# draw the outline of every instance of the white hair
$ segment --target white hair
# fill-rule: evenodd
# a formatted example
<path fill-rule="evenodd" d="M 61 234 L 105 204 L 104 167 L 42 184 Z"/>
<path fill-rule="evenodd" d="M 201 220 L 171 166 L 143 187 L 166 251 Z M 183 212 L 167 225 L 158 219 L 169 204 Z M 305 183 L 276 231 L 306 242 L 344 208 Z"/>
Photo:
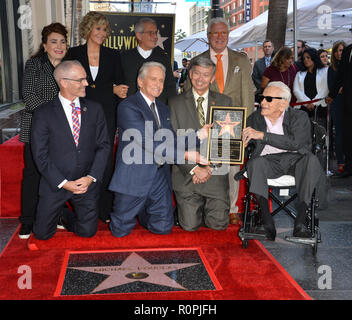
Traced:
<path fill-rule="evenodd" d="M 291 91 L 289 87 L 287 85 L 280 81 L 272 81 L 274 82 L 269 82 L 266 88 L 271 87 L 275 87 L 280 88 L 282 92 L 280 96 L 286 100 L 289 101 L 291 100 Z"/>
<path fill-rule="evenodd" d="M 222 23 L 226 25 L 227 26 L 227 30 L 229 30 L 229 25 L 228 21 L 225 18 L 219 17 L 215 18 L 213 18 L 209 21 L 207 29 L 207 32 L 208 34 L 211 30 L 211 28 L 213 24 Z"/>
<path fill-rule="evenodd" d="M 166 70 L 166 69 L 164 65 L 158 62 L 152 61 L 151 61 L 143 64 L 141 68 L 139 70 L 137 79 L 138 78 L 144 79 L 146 75 L 149 68 L 154 67 L 159 67 L 163 72 L 165 78 Z"/>

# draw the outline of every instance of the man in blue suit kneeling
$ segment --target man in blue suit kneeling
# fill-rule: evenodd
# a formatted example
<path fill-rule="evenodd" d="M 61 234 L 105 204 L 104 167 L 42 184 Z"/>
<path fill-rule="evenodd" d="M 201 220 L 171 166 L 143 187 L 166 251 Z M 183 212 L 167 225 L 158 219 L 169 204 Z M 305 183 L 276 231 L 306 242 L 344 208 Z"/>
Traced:
<path fill-rule="evenodd" d="M 147 62 L 140 69 L 137 81 L 140 91 L 124 100 L 119 106 L 117 119 L 119 136 L 115 170 L 110 184 L 109 189 L 115 193 L 113 209 L 111 215 L 110 230 L 115 237 L 122 237 L 128 235 L 136 224 L 136 216 L 143 226 L 153 233 L 160 234 L 166 234 L 170 233 L 174 222 L 172 200 L 172 189 L 170 164 L 184 162 L 186 158 L 190 161 L 206 163 L 196 151 L 185 151 L 185 145 L 189 149 L 195 149 L 199 143 L 199 139 L 206 138 L 209 125 L 205 125 L 201 130 L 181 137 L 177 137 L 171 126 L 169 108 L 156 98 L 160 95 L 163 89 L 165 74 L 165 68 L 162 64 L 155 62 Z"/>

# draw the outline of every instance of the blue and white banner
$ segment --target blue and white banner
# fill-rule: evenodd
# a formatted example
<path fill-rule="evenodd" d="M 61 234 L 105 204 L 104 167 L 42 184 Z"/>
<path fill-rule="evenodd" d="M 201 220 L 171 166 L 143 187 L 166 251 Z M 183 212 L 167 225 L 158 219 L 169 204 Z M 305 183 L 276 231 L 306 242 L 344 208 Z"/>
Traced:
<path fill-rule="evenodd" d="M 250 0 L 246 0 L 245 3 L 245 21 L 246 23 L 250 21 L 251 19 L 251 13 L 252 1 Z"/>

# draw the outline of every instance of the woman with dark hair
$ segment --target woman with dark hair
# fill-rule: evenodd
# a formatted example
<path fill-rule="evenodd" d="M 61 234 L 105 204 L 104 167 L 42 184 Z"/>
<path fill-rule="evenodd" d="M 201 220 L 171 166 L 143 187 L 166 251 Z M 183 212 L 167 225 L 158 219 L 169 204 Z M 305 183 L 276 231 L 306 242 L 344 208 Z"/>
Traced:
<path fill-rule="evenodd" d="M 86 40 L 86 44 L 69 49 L 67 59 L 80 61 L 87 74 L 88 87 L 86 89 L 86 98 L 98 102 L 102 105 L 106 119 L 111 145 L 111 151 L 102 183 L 99 204 L 99 218 L 107 224 L 110 220 L 109 216 L 112 209 L 113 194 L 107 189 L 113 172 L 113 149 L 116 131 L 117 127 L 116 122 L 118 99 L 127 97 L 128 86 L 123 84 L 122 69 L 118 51 L 107 47 L 103 46 L 105 39 L 110 35 L 111 31 L 108 19 L 101 13 L 93 11 L 84 16 L 79 26 L 79 33 L 82 38 Z"/>
<path fill-rule="evenodd" d="M 20 141 L 24 142 L 24 165 L 22 185 L 22 210 L 20 218 L 22 225 L 19 234 L 20 239 L 28 239 L 32 231 L 32 226 L 35 219 L 35 215 L 37 206 L 40 175 L 33 161 L 30 145 L 32 116 L 35 110 L 40 106 L 52 100 L 58 95 L 59 89 L 53 75 L 54 68 L 60 63 L 66 54 L 67 50 L 67 30 L 61 23 L 53 23 L 44 27 L 42 31 L 41 45 L 37 53 L 32 56 L 26 63 L 24 73 L 22 94 L 25 108 L 22 114 L 20 128 Z"/>
<path fill-rule="evenodd" d="M 327 106 L 324 99 L 329 93 L 327 81 L 327 74 L 328 68 L 325 68 L 321 61 L 316 49 L 312 48 L 307 48 L 303 54 L 303 70 L 298 72 L 295 79 L 293 90 L 298 102 L 307 102 L 307 103 L 296 108 L 306 111 L 311 119 L 316 119 L 318 123 L 327 128 Z M 319 101 L 311 102 L 315 100 Z"/>
<path fill-rule="evenodd" d="M 329 60 L 328 51 L 324 49 L 319 49 L 317 52 L 322 64 L 323 64 L 324 67 L 329 67 Z"/>
<path fill-rule="evenodd" d="M 295 102 L 295 98 L 293 94 L 293 85 L 297 70 L 296 66 L 293 63 L 294 58 L 291 49 L 285 46 L 280 48 L 273 58 L 270 66 L 266 68 L 262 77 L 261 88 L 262 93 L 269 82 L 276 81 L 280 81 L 287 85 L 290 88 L 292 97 L 291 98 L 291 103 Z"/>
<path fill-rule="evenodd" d="M 333 101 L 330 106 L 330 112 L 333 125 L 335 129 L 335 136 L 332 140 L 334 144 L 338 167 L 338 172 L 340 173 L 344 172 L 344 158 L 343 145 L 342 122 L 342 106 L 341 89 L 339 93 Z M 333 89 L 336 78 L 336 75 L 341 61 L 342 53 L 343 49 L 346 47 L 346 43 L 343 41 L 339 41 L 334 44 L 332 49 L 331 60 L 331 65 L 328 70 L 328 85 L 329 91 Z"/>

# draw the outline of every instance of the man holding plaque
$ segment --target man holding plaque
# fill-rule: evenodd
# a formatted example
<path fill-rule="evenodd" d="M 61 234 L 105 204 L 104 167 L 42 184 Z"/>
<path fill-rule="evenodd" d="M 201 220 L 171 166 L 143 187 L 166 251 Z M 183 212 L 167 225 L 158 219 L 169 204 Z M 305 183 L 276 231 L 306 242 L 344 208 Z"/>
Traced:
<path fill-rule="evenodd" d="M 312 148 L 311 127 L 310 121 L 306 113 L 289 107 L 291 96 L 290 90 L 284 83 L 276 81 L 268 84 L 261 97 L 261 108 L 252 114 L 247 121 L 247 127 L 243 131 L 242 139 L 245 145 L 253 144 L 254 150 L 247 164 L 247 172 L 250 183 L 249 192 L 255 194 L 261 209 L 261 213 L 266 237 L 270 240 L 275 240 L 276 232 L 274 222 L 269 210 L 267 179 L 274 179 L 286 174 L 294 175 L 298 194 L 297 215 L 294 225 L 293 236 L 298 237 L 310 237 L 311 234 L 306 225 L 308 207 L 314 189 L 318 184 L 323 175 L 320 163 L 316 156 L 311 152 Z"/>
<path fill-rule="evenodd" d="M 232 106 L 247 108 L 247 115 L 250 115 L 254 109 L 254 98 L 255 88 L 251 77 L 252 71 L 252 67 L 246 54 L 240 52 L 234 51 L 227 47 L 229 38 L 229 26 L 227 20 L 223 18 L 212 18 L 208 24 L 207 35 L 210 49 L 200 55 L 209 58 L 216 64 L 216 71 L 215 80 L 210 86 L 210 90 L 222 93 L 228 96 L 232 99 Z M 240 222 L 240 218 L 238 214 L 238 207 L 236 206 L 239 189 L 239 183 L 234 180 L 234 176 L 239 170 L 239 165 L 231 165 L 229 175 L 229 185 L 230 207 L 229 213 L 230 223 L 236 224 Z M 190 86 L 189 80 L 185 89 Z"/>
<path fill-rule="evenodd" d="M 182 228 L 188 231 L 195 231 L 201 226 L 206 226 L 213 229 L 222 230 L 228 226 L 229 221 L 228 217 L 229 207 L 228 173 L 218 174 L 209 166 L 204 166 L 188 164 L 178 164 L 173 166 L 172 170 L 173 186 L 176 198 L 179 222 Z M 189 77 L 192 83 L 192 88 L 178 96 L 174 97 L 169 100 L 169 106 L 171 110 L 171 123 L 175 131 L 182 134 L 185 130 L 192 129 L 197 130 L 203 127 L 208 121 L 210 108 L 212 106 L 231 106 L 231 98 L 216 92 L 209 90 L 210 85 L 215 79 L 215 64 L 207 57 L 199 56 L 191 60 L 189 72 Z"/>

